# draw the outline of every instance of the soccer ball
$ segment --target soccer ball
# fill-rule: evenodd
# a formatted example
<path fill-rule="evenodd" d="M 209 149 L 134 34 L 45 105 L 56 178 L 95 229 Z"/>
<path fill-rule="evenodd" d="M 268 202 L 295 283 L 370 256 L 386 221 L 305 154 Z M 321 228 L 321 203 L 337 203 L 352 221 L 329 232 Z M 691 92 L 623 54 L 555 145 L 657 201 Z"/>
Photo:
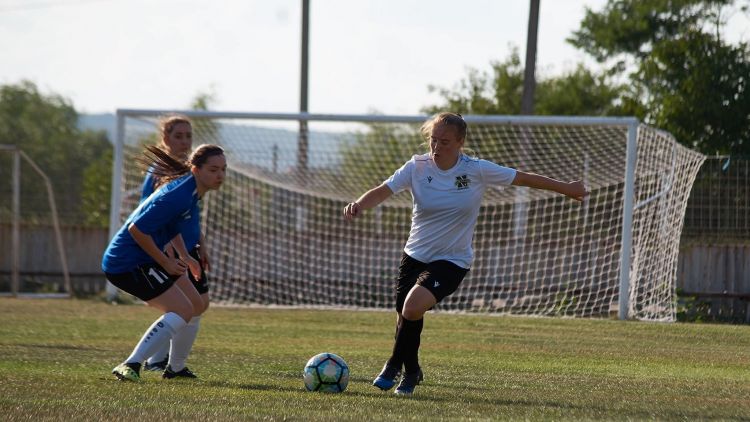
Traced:
<path fill-rule="evenodd" d="M 349 368 L 345 361 L 338 355 L 331 353 L 320 353 L 309 359 L 304 369 L 303 376 L 305 386 L 308 391 L 317 391 L 339 393 L 344 391 L 348 385 L 349 377 Z"/>

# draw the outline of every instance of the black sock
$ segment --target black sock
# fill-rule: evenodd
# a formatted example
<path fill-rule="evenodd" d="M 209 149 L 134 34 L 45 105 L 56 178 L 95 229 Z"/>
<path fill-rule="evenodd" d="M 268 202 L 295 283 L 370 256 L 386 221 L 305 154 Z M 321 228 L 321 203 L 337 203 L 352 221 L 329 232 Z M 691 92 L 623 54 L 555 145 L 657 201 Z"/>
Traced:
<path fill-rule="evenodd" d="M 125 363 L 125 365 L 129 367 L 135 371 L 136 373 L 140 374 L 141 364 L 142 363 L 133 362 Z"/>
<path fill-rule="evenodd" d="M 419 371 L 418 352 L 423 324 L 423 319 L 411 321 L 404 318 L 400 318 L 394 346 L 391 358 L 387 361 L 389 366 L 400 368 L 403 363 L 405 372 L 409 373 Z"/>

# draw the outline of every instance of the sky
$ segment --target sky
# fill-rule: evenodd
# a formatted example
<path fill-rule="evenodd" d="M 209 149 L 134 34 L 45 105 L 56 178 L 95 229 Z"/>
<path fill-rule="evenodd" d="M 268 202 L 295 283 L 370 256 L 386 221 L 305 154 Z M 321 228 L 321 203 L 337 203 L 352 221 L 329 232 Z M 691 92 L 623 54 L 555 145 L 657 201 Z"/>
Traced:
<path fill-rule="evenodd" d="M 198 93 L 214 94 L 211 109 L 220 111 L 293 113 L 300 110 L 300 90 L 301 0 L 0 0 L 0 84 L 14 84 L 26 79 L 34 82 L 43 93 L 66 96 L 80 113 L 112 113 L 119 108 L 186 110 Z M 529 9 L 529 1 L 489 0 L 310 0 L 309 112 L 341 114 L 419 114 L 421 108 L 441 102 L 439 96 L 428 89 L 429 85 L 453 89 L 467 74 L 469 68 L 490 71 L 492 62 L 505 60 L 515 46 L 524 60 Z M 607 0 L 541 0 L 536 75 L 559 75 L 581 62 L 593 68 L 598 65 L 564 41 L 582 21 L 586 7 L 600 11 Z M 747 40 L 750 36 L 745 15 L 730 23 L 731 38 Z"/>

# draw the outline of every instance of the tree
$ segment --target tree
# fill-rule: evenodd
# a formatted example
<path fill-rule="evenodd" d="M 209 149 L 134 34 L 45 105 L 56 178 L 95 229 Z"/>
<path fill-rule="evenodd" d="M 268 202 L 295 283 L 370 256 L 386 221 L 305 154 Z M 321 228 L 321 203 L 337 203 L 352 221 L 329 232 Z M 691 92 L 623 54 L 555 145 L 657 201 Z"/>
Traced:
<path fill-rule="evenodd" d="M 56 203 L 62 222 L 68 224 L 92 224 L 106 227 L 109 207 L 109 184 L 105 187 L 84 183 L 85 175 L 93 172 L 98 174 L 99 182 L 111 180 L 111 170 L 102 166 L 111 161 L 113 149 L 104 132 L 82 131 L 77 127 L 78 115 L 69 100 L 57 95 L 43 95 L 32 82 L 24 81 L 16 85 L 0 85 L 0 143 L 13 144 L 20 148 L 45 172 L 51 181 L 56 195 Z M 27 222 L 45 218 L 43 210 L 48 210 L 45 186 L 34 172 L 22 165 L 22 213 Z M 9 180 L 10 166 L 1 166 L 0 179 Z M 104 218 L 92 217 L 91 212 L 100 213 Z"/>
<path fill-rule="evenodd" d="M 747 12 L 747 3 L 730 0 L 611 0 L 601 12 L 588 10 L 580 28 L 567 40 L 601 62 L 614 62 L 613 74 L 629 80 L 628 89 L 622 95 L 622 110 L 675 135 L 678 141 L 705 153 L 750 154 L 750 90 L 747 85 L 750 72 L 750 49 L 747 43 L 729 45 L 722 39 L 721 31 L 726 22 L 725 17 L 740 3 L 740 11 Z"/>
<path fill-rule="evenodd" d="M 348 176 L 337 181 L 340 190 L 355 196 L 380 184 L 414 154 L 425 153 L 428 149 L 426 142 L 418 132 L 418 127 L 412 124 L 380 123 L 368 123 L 366 131 L 354 133 L 350 141 L 341 146 L 341 160 L 339 173 Z"/>
<path fill-rule="evenodd" d="M 470 68 L 467 77 L 459 82 L 457 87 L 452 89 L 430 86 L 430 91 L 439 93 L 445 100 L 442 104 L 425 107 L 423 111 L 430 113 L 446 110 L 467 114 L 494 114 L 517 115 L 521 113 L 520 107 L 524 81 L 524 72 L 517 49 L 513 49 L 509 57 L 503 61 L 491 63 L 492 75 Z M 575 69 L 557 77 L 539 78 L 535 92 L 535 114 L 542 115 L 615 115 L 621 112 L 618 99 L 624 88 L 611 82 L 606 74 L 596 74 L 579 64 Z"/>
<path fill-rule="evenodd" d="M 195 131 L 194 136 L 194 146 L 204 143 L 218 143 L 219 127 L 217 123 L 211 119 L 203 118 L 192 118 L 192 122 Z M 212 88 L 207 92 L 201 92 L 197 93 L 190 104 L 190 108 L 193 110 L 207 111 L 216 100 L 216 95 Z"/>

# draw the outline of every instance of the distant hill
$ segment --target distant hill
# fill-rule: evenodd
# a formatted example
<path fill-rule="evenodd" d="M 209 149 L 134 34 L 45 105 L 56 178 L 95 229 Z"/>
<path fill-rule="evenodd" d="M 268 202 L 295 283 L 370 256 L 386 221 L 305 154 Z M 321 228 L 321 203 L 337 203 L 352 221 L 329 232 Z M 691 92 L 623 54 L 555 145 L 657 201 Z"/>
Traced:
<path fill-rule="evenodd" d="M 231 150 L 233 158 L 243 163 L 256 165 L 282 172 L 291 170 L 297 161 L 297 131 L 257 125 L 222 123 L 219 126 L 220 143 Z M 328 167 L 338 165 L 338 151 L 342 143 L 351 141 L 351 133 L 336 133 L 320 131 L 312 131 L 309 137 L 309 167 Z M 105 131 L 109 140 L 113 144 L 116 134 L 116 115 L 112 113 L 79 114 L 78 129 L 85 130 Z M 145 121 L 129 119 L 127 143 L 154 132 L 154 126 Z"/>
<path fill-rule="evenodd" d="M 98 131 L 103 130 L 105 131 L 110 142 L 114 142 L 116 126 L 116 116 L 111 113 L 104 113 L 100 114 L 79 114 L 78 127 L 81 130 L 91 130 Z"/>

